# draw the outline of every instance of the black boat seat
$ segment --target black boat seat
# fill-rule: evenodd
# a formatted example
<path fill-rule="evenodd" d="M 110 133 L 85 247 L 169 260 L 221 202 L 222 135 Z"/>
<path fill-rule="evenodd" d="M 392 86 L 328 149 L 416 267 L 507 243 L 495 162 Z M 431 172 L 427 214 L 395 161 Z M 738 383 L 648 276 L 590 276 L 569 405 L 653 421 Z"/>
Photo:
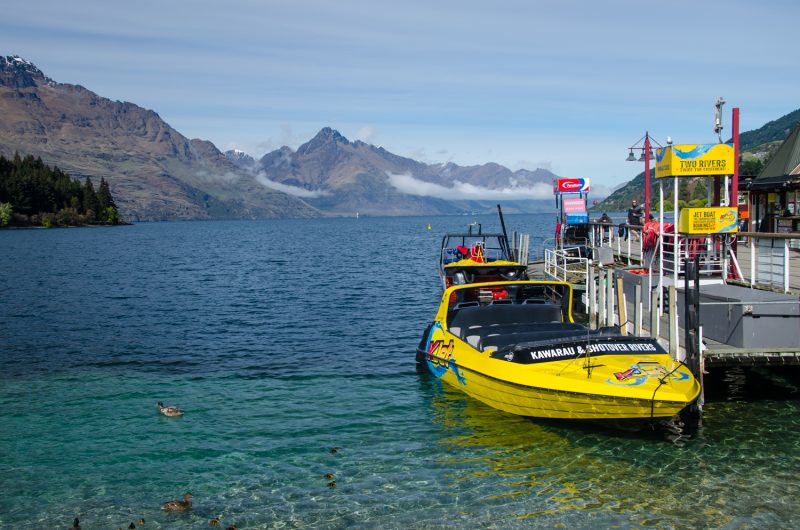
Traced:
<path fill-rule="evenodd" d="M 499 349 L 516 344 L 532 342 L 547 341 L 568 337 L 580 337 L 586 335 L 587 330 L 581 326 L 577 325 L 579 329 L 556 329 L 537 331 L 527 331 L 515 333 L 495 334 L 481 337 L 476 341 L 477 345 L 476 348 L 482 351 L 488 348 Z"/>
<path fill-rule="evenodd" d="M 487 306 L 462 307 L 454 311 L 448 319 L 448 325 L 449 329 L 458 328 L 463 332 L 471 327 L 480 326 L 541 323 L 562 323 L 561 305 L 534 303 L 532 304 L 495 304 Z"/>

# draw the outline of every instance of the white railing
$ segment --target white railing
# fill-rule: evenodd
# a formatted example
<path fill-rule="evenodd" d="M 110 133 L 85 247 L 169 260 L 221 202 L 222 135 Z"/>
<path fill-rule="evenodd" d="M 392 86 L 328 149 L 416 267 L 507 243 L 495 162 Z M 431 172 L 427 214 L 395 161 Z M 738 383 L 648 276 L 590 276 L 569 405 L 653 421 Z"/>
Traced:
<path fill-rule="evenodd" d="M 737 262 L 740 274 L 740 278 L 753 287 L 768 287 L 786 292 L 800 292 L 800 234 L 796 233 L 785 234 L 771 233 L 744 232 L 738 234 L 737 251 Z"/>
<path fill-rule="evenodd" d="M 545 249 L 545 264 L 544 273 L 555 279 L 563 281 L 568 281 L 574 284 L 586 284 L 588 280 L 589 270 L 589 260 L 584 257 L 580 257 L 578 247 L 573 248 L 555 249 Z"/>
<path fill-rule="evenodd" d="M 634 260 L 640 262 L 644 261 L 642 246 L 642 226 L 623 224 L 620 225 L 590 221 L 590 244 L 594 247 L 602 247 L 611 248 L 616 256 L 621 257 L 628 260 L 628 265 L 632 265 Z M 621 236 L 619 234 L 620 226 L 625 233 Z"/>
<path fill-rule="evenodd" d="M 727 270 L 730 257 L 728 253 L 728 236 L 724 234 L 704 235 L 694 235 L 678 234 L 676 239 L 675 233 L 667 233 L 662 235 L 664 239 L 663 246 L 664 251 L 661 262 L 665 275 L 674 275 L 676 264 L 676 249 L 678 258 L 677 265 L 678 269 L 677 274 L 681 276 L 685 271 L 685 263 L 700 257 L 700 274 L 706 276 L 724 277 Z"/>

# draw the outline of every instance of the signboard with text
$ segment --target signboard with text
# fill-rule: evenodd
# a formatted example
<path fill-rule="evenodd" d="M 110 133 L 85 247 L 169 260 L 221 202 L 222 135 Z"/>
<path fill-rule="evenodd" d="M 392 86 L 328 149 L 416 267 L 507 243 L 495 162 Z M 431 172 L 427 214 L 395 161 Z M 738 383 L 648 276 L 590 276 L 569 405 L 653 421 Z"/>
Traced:
<path fill-rule="evenodd" d="M 656 178 L 732 175 L 734 171 L 734 160 L 733 145 L 725 143 L 717 144 L 680 144 L 657 149 L 655 154 L 656 162 Z"/>
<path fill-rule="evenodd" d="M 737 207 L 711 207 L 709 208 L 683 208 L 680 213 L 679 226 L 679 232 L 687 234 L 707 234 L 730 233 L 738 232 L 738 216 Z"/>
<path fill-rule="evenodd" d="M 553 181 L 554 187 L 554 191 L 556 194 L 567 193 L 572 193 L 589 192 L 590 187 L 588 178 L 558 178 Z"/>

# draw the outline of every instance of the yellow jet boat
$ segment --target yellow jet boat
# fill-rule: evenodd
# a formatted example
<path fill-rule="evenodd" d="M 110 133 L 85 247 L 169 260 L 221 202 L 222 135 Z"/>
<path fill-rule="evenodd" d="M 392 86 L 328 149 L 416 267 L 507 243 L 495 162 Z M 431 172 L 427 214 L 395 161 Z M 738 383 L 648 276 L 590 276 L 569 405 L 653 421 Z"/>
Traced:
<path fill-rule="evenodd" d="M 615 326 L 593 330 L 574 322 L 572 316 L 572 286 L 566 282 L 527 280 L 491 282 L 451 286 L 445 290 L 435 320 L 427 327 L 417 351 L 417 358 L 437 378 L 494 408 L 522 416 L 567 419 L 645 419 L 673 417 L 698 397 L 700 386 L 687 366 L 673 359 L 653 338 L 621 335 Z"/>

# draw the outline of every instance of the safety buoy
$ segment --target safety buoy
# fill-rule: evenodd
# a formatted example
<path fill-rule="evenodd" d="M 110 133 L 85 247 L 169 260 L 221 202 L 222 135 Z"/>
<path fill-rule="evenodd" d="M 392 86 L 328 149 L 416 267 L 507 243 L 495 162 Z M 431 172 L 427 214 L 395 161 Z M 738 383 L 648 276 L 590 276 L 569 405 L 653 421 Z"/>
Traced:
<path fill-rule="evenodd" d="M 480 244 L 476 243 L 471 250 L 471 259 L 478 263 L 484 263 L 485 261 L 483 248 Z"/>

